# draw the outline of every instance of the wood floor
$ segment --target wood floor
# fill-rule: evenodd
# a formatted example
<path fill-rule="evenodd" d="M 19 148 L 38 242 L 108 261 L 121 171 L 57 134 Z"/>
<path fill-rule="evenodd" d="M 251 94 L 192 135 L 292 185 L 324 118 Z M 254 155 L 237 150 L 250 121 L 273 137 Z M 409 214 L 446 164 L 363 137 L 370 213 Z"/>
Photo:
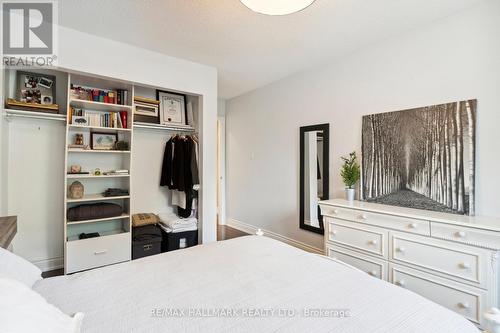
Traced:
<path fill-rule="evenodd" d="M 248 234 L 239 230 L 223 225 L 218 225 L 217 228 L 217 241 L 230 239 L 234 238 L 248 235 Z"/>
<path fill-rule="evenodd" d="M 218 241 L 230 239 L 234 238 L 249 235 L 246 233 L 241 231 L 227 226 L 219 225 L 218 224 L 217 231 L 217 239 Z M 57 276 L 65 274 L 63 269 L 57 269 L 55 270 L 44 272 L 42 273 L 42 277 L 45 278 Z"/>

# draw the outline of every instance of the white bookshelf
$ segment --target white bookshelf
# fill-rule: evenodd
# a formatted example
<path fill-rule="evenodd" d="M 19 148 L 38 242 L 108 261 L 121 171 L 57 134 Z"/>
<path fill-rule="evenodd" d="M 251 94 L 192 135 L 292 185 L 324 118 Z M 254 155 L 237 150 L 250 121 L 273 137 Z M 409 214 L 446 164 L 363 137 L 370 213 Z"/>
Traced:
<path fill-rule="evenodd" d="M 65 273 L 72 273 L 82 269 L 93 268 L 80 265 L 90 253 L 101 253 L 96 260 L 95 268 L 102 264 L 103 257 L 108 265 L 131 258 L 131 187 L 132 165 L 133 116 L 131 98 L 124 102 L 128 105 L 123 105 L 90 101 L 71 98 L 70 88 L 71 84 L 78 86 L 107 90 L 126 89 L 131 97 L 133 93 L 133 85 L 107 79 L 69 74 L 68 85 L 68 113 L 66 130 L 64 218 L 65 262 Z M 73 118 L 69 114 L 73 108 L 96 112 L 127 112 L 127 121 L 126 128 L 95 126 L 84 126 L 70 123 Z M 117 216 L 76 221 L 68 220 L 67 213 L 69 208 L 96 203 L 111 203 L 121 205 L 123 214 Z M 84 144 L 90 146 L 90 138 L 93 132 L 117 134 L 118 140 L 128 142 L 130 149 L 125 151 L 115 150 L 101 150 L 70 148 L 69 144 L 74 144 L 74 138 L 76 134 L 83 134 Z M 84 197 L 78 198 L 69 198 L 69 188 L 72 183 L 78 181 L 84 185 Z M 121 253 L 118 257 L 101 251 L 101 247 L 108 242 L 110 247 L 119 240 Z M 129 195 L 106 197 L 102 194 L 107 188 L 119 188 L 129 190 Z M 89 174 L 67 174 L 72 165 L 80 165 L 83 170 Z M 107 175 L 103 173 L 119 169 L 129 170 L 128 174 Z M 93 233 L 98 232 L 100 237 L 79 239 L 80 233 Z M 100 174 L 95 176 L 94 172 L 98 167 Z"/>

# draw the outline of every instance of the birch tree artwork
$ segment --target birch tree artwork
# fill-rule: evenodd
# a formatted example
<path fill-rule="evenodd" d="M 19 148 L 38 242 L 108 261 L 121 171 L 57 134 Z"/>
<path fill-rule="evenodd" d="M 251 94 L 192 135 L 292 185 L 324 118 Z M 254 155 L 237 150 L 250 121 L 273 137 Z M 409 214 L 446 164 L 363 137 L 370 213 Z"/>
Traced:
<path fill-rule="evenodd" d="M 475 146 L 476 100 L 463 101 L 408 110 L 364 116 L 362 126 L 362 196 L 365 201 L 465 215 L 474 215 L 475 165 Z"/>

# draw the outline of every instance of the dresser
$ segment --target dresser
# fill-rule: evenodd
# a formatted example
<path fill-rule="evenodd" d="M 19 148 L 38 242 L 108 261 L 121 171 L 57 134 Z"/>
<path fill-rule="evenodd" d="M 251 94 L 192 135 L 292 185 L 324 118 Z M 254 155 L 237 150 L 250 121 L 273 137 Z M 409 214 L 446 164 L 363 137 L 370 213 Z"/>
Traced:
<path fill-rule="evenodd" d="M 460 314 L 481 327 L 485 326 L 483 315 L 488 309 L 498 307 L 500 296 L 500 282 L 498 274 L 500 267 L 498 258 L 500 247 L 500 218 L 470 217 L 355 201 L 351 202 L 340 199 L 320 201 L 321 212 L 324 218 L 325 232 L 325 254 L 351 265 L 376 278 L 384 280 L 419 294 L 443 306 Z"/>

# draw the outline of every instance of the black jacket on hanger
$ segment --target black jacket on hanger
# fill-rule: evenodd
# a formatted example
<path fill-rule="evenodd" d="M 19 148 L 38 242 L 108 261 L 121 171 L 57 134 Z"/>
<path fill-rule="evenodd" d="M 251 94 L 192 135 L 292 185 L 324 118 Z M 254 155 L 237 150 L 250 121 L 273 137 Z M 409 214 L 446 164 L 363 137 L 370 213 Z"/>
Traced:
<path fill-rule="evenodd" d="M 167 186 L 171 189 L 172 184 L 173 154 L 173 138 L 172 138 L 166 142 L 165 148 L 163 162 L 160 182 L 160 186 Z"/>

